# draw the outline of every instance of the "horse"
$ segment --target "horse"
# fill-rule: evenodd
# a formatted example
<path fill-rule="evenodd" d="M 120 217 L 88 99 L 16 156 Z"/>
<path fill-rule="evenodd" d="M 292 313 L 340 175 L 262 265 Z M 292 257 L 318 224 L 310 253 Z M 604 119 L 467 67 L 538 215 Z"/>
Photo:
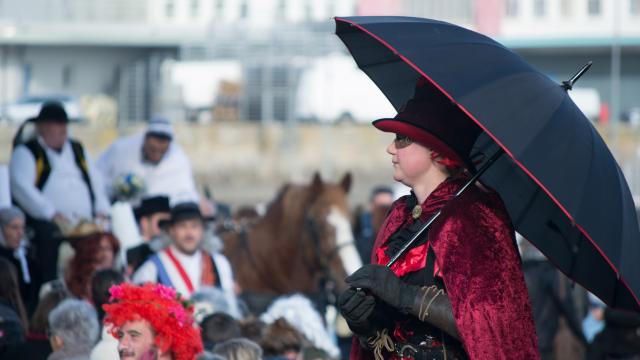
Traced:
<path fill-rule="evenodd" d="M 251 220 L 249 226 L 242 226 L 219 234 L 225 244 L 223 252 L 231 263 L 237 281 L 242 290 L 241 296 L 253 313 L 262 312 L 272 299 L 282 294 L 303 293 L 322 306 L 339 292 L 347 288 L 344 278 L 359 268 L 362 263 L 355 246 L 350 220 L 347 196 L 351 183 L 351 174 L 346 174 L 338 184 L 325 183 L 317 172 L 309 185 L 285 184 L 268 206 L 265 215 Z"/>

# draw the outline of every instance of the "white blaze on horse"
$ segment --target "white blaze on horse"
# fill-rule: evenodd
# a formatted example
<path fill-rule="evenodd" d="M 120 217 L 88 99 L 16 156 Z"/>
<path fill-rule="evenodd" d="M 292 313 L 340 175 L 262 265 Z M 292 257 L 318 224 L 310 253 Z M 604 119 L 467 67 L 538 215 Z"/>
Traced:
<path fill-rule="evenodd" d="M 234 231 L 223 232 L 221 236 L 225 243 L 224 252 L 232 264 L 236 278 L 243 292 L 243 296 L 253 311 L 262 311 L 274 297 L 285 294 L 302 293 L 315 300 L 322 299 L 346 288 L 344 278 L 363 265 L 356 249 L 349 216 L 348 193 L 351 183 L 351 175 L 347 173 L 338 184 L 323 182 L 319 174 L 315 174 L 310 185 L 298 185 L 288 184 L 282 187 L 275 199 L 270 203 L 264 216 L 257 219 L 251 227 L 242 226 Z"/>

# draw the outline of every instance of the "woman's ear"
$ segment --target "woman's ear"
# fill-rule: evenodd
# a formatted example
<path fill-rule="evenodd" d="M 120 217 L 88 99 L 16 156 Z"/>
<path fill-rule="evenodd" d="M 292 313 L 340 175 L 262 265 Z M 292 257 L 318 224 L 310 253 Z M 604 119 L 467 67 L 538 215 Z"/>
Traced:
<path fill-rule="evenodd" d="M 51 335 L 49 339 L 50 341 L 51 346 L 54 352 L 60 349 L 64 346 L 64 341 L 59 336 L 55 335 Z"/>

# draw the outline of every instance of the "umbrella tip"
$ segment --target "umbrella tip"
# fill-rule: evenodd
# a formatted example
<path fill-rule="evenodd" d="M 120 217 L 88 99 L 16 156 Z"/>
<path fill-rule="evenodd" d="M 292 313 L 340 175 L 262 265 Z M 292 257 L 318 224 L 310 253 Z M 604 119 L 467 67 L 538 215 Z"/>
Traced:
<path fill-rule="evenodd" d="M 588 61 L 579 71 L 568 80 L 567 81 L 563 81 L 561 86 L 567 91 L 572 90 L 573 86 L 578 79 L 585 73 L 589 70 L 592 65 L 593 61 Z"/>

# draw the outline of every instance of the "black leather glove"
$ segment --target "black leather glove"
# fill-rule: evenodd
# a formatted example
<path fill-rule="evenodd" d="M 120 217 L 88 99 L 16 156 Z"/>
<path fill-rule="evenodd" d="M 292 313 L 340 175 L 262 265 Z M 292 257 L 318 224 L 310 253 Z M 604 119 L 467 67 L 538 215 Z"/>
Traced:
<path fill-rule="evenodd" d="M 358 335 L 367 336 L 373 333 L 374 328 L 370 320 L 370 317 L 376 305 L 375 298 L 371 295 L 366 294 L 364 291 L 359 291 L 353 288 L 350 288 L 340 294 L 338 301 L 339 308 L 342 314 L 353 333 Z"/>
<path fill-rule="evenodd" d="M 344 280 L 352 287 L 365 289 L 378 298 L 395 308 L 406 314 L 411 313 L 414 301 L 418 293 L 419 288 L 405 283 L 396 276 L 391 269 L 381 265 L 366 264 Z"/>

